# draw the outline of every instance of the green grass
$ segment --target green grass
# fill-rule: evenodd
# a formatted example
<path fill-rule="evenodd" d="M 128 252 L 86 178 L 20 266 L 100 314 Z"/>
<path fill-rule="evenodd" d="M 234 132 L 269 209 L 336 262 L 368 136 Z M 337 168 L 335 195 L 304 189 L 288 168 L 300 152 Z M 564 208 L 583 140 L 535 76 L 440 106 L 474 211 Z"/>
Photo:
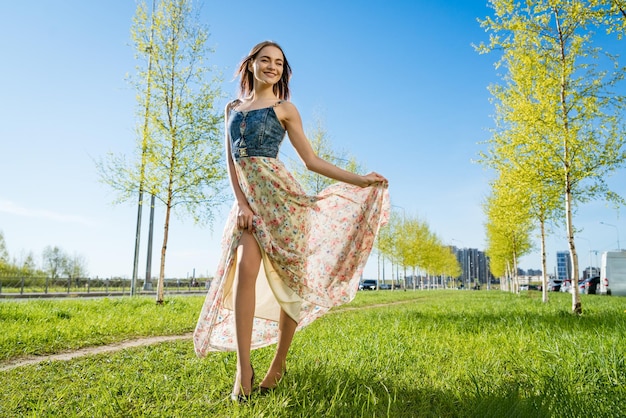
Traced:
<path fill-rule="evenodd" d="M 0 301 L 0 362 L 21 356 L 49 354 L 67 350 L 112 343 L 135 337 L 162 335 L 174 335 L 193 331 L 204 297 L 200 296 L 191 297 L 167 297 L 165 305 L 156 305 L 154 297 L 81 299 L 76 299 L 16 301 Z"/>
<path fill-rule="evenodd" d="M 296 335 L 288 363 L 289 370 L 277 391 L 241 406 L 232 404 L 228 397 L 235 371 L 234 353 L 215 353 L 202 360 L 195 357 L 191 341 L 177 341 L 63 362 L 46 362 L 0 373 L 0 416 L 65 417 L 365 417 L 613 417 L 626 415 L 626 299 L 583 295 L 583 316 L 571 316 L 569 294 L 552 294 L 549 304 L 541 303 L 538 291 L 517 296 L 501 292 L 440 291 L 360 292 L 355 301 L 319 319 Z M 202 297 L 173 298 L 163 307 L 155 307 L 152 300 L 75 301 L 99 306 L 98 310 L 83 306 L 80 312 L 87 312 L 102 333 L 107 329 L 115 338 L 163 333 L 163 322 L 177 321 L 170 331 L 186 332 L 193 328 Z M 38 306 L 36 312 L 48 311 L 55 329 L 76 326 L 87 329 L 79 314 L 60 301 Z M 273 346 L 253 351 L 252 359 L 258 375 L 262 375 L 273 356 Z M 78 346 L 89 336 L 74 339 L 69 331 L 59 336 L 73 341 L 59 346 Z M 134 317 L 125 324 L 104 326 L 121 314 Z M 77 319 L 74 324 L 64 323 L 55 312 L 68 312 Z M 53 340 L 41 346 L 42 353 L 55 351 Z M 6 322 L 6 302 L 0 305 L 3 328 Z M 135 322 L 143 325 L 130 332 L 127 325 Z M 44 342 L 45 327 L 34 334 Z M 21 308 L 35 302 L 11 302 Z M 0 345 L 4 353 L 6 339 Z"/>

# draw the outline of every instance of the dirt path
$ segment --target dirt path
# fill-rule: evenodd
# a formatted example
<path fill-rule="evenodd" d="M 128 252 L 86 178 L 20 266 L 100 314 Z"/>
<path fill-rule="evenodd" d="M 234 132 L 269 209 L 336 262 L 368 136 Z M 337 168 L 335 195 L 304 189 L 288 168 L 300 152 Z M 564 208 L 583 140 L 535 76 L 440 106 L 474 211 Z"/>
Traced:
<path fill-rule="evenodd" d="M 0 372 L 11 370 L 20 367 L 48 361 L 66 361 L 85 356 L 113 352 L 136 347 L 192 338 L 192 332 L 180 335 L 146 337 L 123 341 L 107 345 L 91 347 L 87 347 L 76 350 L 49 355 L 22 357 L 10 360 L 6 362 L 0 363 Z M 327 313 L 332 314 L 349 311 L 369 309 L 414 302 L 416 300 L 406 300 L 382 304 L 370 305 L 363 307 L 347 307 L 343 309 Z"/>
<path fill-rule="evenodd" d="M 39 363 L 49 361 L 66 361 L 85 356 L 118 351 L 125 349 L 130 348 L 178 340 L 191 339 L 193 333 L 189 333 L 181 335 L 148 337 L 129 340 L 102 346 L 88 347 L 76 350 L 50 355 L 22 357 L 0 364 L 0 372 L 10 370 L 15 368 Z"/>

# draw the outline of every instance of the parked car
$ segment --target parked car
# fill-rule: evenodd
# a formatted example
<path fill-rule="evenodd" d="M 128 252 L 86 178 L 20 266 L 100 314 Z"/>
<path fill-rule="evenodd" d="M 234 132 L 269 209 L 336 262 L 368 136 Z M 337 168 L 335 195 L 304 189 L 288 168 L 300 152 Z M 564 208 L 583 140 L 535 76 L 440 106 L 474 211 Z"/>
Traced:
<path fill-rule="evenodd" d="M 572 289 L 572 285 L 570 280 L 564 280 L 561 285 L 560 288 L 560 292 L 571 292 Z"/>
<path fill-rule="evenodd" d="M 372 279 L 367 279 L 362 281 L 359 285 L 359 290 L 376 290 L 377 286 L 377 281 Z"/>
<path fill-rule="evenodd" d="M 553 279 L 549 281 L 548 284 L 547 290 L 549 291 L 553 291 L 558 292 L 560 289 L 562 285 L 563 281 Z"/>
<path fill-rule="evenodd" d="M 379 286 L 379 290 L 391 290 L 392 287 L 391 284 L 383 283 L 382 282 Z"/>
<path fill-rule="evenodd" d="M 579 292 L 582 294 L 597 294 L 598 287 L 600 282 L 600 276 L 594 276 L 596 277 L 589 278 L 584 280 L 579 283 Z"/>
<path fill-rule="evenodd" d="M 586 293 L 591 294 L 598 294 L 599 287 L 600 283 L 600 276 L 595 276 L 597 277 L 593 277 L 587 281 L 586 285 L 586 289 L 587 289 Z"/>

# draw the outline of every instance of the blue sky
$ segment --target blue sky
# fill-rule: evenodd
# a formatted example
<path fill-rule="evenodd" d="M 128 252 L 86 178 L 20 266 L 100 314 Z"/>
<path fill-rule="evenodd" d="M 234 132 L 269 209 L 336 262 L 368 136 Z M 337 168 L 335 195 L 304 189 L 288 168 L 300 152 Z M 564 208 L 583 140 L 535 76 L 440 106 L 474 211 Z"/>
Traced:
<path fill-rule="evenodd" d="M 483 203 L 492 174 L 473 161 L 489 136 L 493 111 L 487 86 L 498 81 L 493 55 L 479 56 L 470 45 L 487 39 L 476 19 L 490 14 L 485 1 L 442 2 L 437 0 L 340 2 L 332 0 L 255 2 L 245 1 L 205 1 L 201 18 L 209 26 L 212 63 L 224 73 L 223 91 L 229 96 L 236 95 L 236 83 L 232 79 L 234 68 L 251 47 L 261 40 L 271 39 L 281 43 L 293 68 L 292 99 L 301 112 L 306 129 L 319 113 L 336 148 L 347 150 L 369 169 L 377 171 L 389 178 L 392 203 L 398 211 L 424 219 L 446 244 L 485 249 Z M 0 223 L 10 254 L 20 260 L 29 250 L 39 257 L 44 247 L 56 244 L 70 254 L 83 254 L 92 277 L 131 276 L 136 218 L 136 201 L 114 207 L 112 191 L 99 182 L 93 161 L 108 152 L 131 154 L 133 145 L 136 107 L 134 92 L 124 78 L 136 69 L 129 34 L 136 3 L 129 0 L 100 1 L 68 0 L 56 2 L 36 0 L 0 4 L 0 49 L 3 53 L 0 69 L 0 178 Z M 166 266 L 166 277 L 183 277 L 193 274 L 214 274 L 226 207 L 211 227 L 200 227 L 187 220 L 173 217 Z M 595 252 L 616 248 L 618 232 L 626 247 L 626 224 L 616 211 L 599 201 L 579 207 L 575 220 L 581 238 L 578 242 L 582 265 L 597 264 Z M 548 238 L 549 269 L 554 269 L 556 251 L 568 249 L 562 228 Z M 152 275 L 157 275 L 163 228 L 163 210 L 157 208 Z M 617 191 L 626 196 L 624 169 L 608 181 Z M 522 268 L 540 268 L 539 250 L 521 260 Z M 139 276 L 144 277 L 148 225 L 144 224 Z M 376 264 L 373 258 L 366 268 L 365 277 L 376 277 Z M 292 155 L 286 144 L 285 155 Z M 600 220 L 615 226 L 600 225 Z"/>

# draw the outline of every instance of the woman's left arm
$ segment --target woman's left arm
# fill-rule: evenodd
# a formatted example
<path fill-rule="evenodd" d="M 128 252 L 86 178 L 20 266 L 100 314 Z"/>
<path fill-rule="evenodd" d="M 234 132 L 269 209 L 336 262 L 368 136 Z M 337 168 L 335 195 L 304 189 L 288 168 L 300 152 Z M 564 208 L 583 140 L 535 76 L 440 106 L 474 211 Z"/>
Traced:
<path fill-rule="evenodd" d="M 317 173 L 336 180 L 356 185 L 362 187 L 367 187 L 379 183 L 387 182 L 386 178 L 379 174 L 374 172 L 364 175 L 359 175 L 340 168 L 326 161 L 315 154 L 304 132 L 301 117 L 296 107 L 290 102 L 283 102 L 276 110 L 277 115 L 285 127 L 289 136 L 290 140 L 299 156 L 308 169 Z"/>

